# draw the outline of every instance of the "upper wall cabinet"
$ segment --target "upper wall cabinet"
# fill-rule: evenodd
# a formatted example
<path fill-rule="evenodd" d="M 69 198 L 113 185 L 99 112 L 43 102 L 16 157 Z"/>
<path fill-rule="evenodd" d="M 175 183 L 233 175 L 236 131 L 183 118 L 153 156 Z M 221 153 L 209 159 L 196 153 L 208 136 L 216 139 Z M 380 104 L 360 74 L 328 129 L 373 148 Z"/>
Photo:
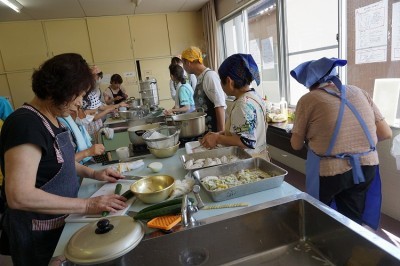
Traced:
<path fill-rule="evenodd" d="M 32 70 L 28 71 L 11 73 L 6 74 L 9 85 L 11 95 L 14 106 L 16 108 L 20 107 L 24 102 L 28 102 L 33 99 L 34 95 L 34 93 L 32 90 L 32 83 L 31 79 L 33 72 Z"/>
<path fill-rule="evenodd" d="M 134 46 L 134 50 L 135 58 L 145 58 L 152 57 L 169 56 L 171 55 L 168 34 L 166 15 L 162 14 L 163 15 L 140 15 L 129 17 L 129 22 Z"/>
<path fill-rule="evenodd" d="M 90 45 L 89 36 L 85 19 L 70 19 L 72 20 L 52 21 L 45 21 L 44 23 L 47 36 L 48 43 L 50 55 L 52 56 L 63 53 L 78 53 L 82 55 L 87 62 L 92 63 L 93 61 Z"/>
<path fill-rule="evenodd" d="M 47 48 L 43 30 L 41 22 L 35 21 L 30 21 L 26 22 L 0 23 L 0 48 L 3 59 L 4 66 L 6 71 L 24 70 L 36 68 L 47 59 Z"/>
<path fill-rule="evenodd" d="M 133 59 L 133 55 L 128 20 L 127 16 L 118 16 L 116 17 L 108 17 L 88 18 L 87 21 L 89 32 L 91 46 L 93 54 L 94 62 L 104 62 Z"/>
<path fill-rule="evenodd" d="M 181 54 L 183 50 L 190 46 L 197 46 L 202 47 L 203 41 L 203 28 L 202 21 L 201 12 L 183 12 L 181 13 L 171 13 L 167 14 L 168 28 L 172 55 L 177 55 Z"/>

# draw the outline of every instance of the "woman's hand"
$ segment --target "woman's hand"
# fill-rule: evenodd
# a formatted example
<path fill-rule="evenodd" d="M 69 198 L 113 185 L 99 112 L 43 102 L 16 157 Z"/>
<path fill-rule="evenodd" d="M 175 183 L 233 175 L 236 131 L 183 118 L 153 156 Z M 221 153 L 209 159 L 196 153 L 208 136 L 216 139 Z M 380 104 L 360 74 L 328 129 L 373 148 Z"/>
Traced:
<path fill-rule="evenodd" d="M 218 139 L 220 134 L 213 132 L 208 132 L 200 141 L 201 145 L 206 148 L 209 149 L 215 148 L 219 143 L 218 143 Z"/>
<path fill-rule="evenodd" d="M 118 172 L 111 168 L 107 168 L 99 171 L 94 171 L 93 179 L 95 179 L 101 181 L 105 181 L 113 183 L 118 182 L 116 181 L 125 177 Z"/>
<path fill-rule="evenodd" d="M 126 206 L 126 202 L 125 204 L 126 199 L 119 195 L 114 194 L 110 195 L 105 195 L 86 199 L 86 209 L 85 213 L 88 214 L 98 214 L 104 212 L 102 211 L 115 212 L 125 208 Z"/>
<path fill-rule="evenodd" d="M 103 144 L 95 144 L 89 148 L 91 156 L 95 156 L 103 154 L 105 150 L 105 148 Z"/>

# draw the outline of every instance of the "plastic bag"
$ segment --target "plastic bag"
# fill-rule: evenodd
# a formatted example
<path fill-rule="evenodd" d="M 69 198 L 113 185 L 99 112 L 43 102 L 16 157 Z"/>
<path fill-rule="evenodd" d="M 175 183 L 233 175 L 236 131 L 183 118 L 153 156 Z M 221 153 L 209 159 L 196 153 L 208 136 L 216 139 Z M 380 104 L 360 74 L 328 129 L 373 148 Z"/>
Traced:
<path fill-rule="evenodd" d="M 392 146 L 391 149 L 391 153 L 394 158 L 395 156 L 397 167 L 397 169 L 400 170 L 400 134 L 399 134 L 393 138 Z"/>

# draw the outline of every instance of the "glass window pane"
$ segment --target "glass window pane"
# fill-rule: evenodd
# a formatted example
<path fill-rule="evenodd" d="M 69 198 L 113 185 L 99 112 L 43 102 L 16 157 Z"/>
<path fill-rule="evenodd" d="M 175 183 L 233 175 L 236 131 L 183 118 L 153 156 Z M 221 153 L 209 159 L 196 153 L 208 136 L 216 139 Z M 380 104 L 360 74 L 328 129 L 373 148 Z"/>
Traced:
<path fill-rule="evenodd" d="M 236 53 L 246 53 L 246 49 L 245 26 L 243 22 L 243 17 L 241 13 L 239 15 L 223 23 L 224 38 L 225 48 L 225 53 L 226 57 Z"/>
<path fill-rule="evenodd" d="M 337 45 L 336 35 L 338 32 L 338 0 L 306 0 L 302 1 L 294 0 L 286 0 L 287 5 L 286 10 L 286 20 L 288 32 L 288 48 L 289 54 L 295 52 L 308 50 L 323 47 L 328 47 L 333 45 Z"/>
<path fill-rule="evenodd" d="M 315 52 L 305 53 L 289 56 L 289 72 L 300 64 L 307 61 L 314 60 L 324 57 L 338 57 L 338 49 L 331 49 L 327 50 L 323 50 Z M 296 105 L 298 100 L 305 94 L 309 91 L 309 90 L 290 76 L 290 98 L 288 102 L 291 105 Z"/>

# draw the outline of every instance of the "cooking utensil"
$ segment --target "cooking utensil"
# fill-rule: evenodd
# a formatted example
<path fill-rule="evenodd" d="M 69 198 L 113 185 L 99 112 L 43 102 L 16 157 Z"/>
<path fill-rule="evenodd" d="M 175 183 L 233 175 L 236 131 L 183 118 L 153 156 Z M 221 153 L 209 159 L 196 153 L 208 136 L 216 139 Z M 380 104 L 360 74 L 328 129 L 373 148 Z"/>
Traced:
<path fill-rule="evenodd" d="M 144 231 L 143 227 L 140 223 L 136 222 L 129 216 L 117 216 L 90 223 L 82 228 L 73 235 L 66 246 L 65 253 L 65 257 L 70 261 L 77 264 L 88 265 L 97 264 L 111 261 L 122 256 L 130 251 L 139 244 L 144 235 Z"/>
<path fill-rule="evenodd" d="M 177 144 L 171 147 L 158 149 L 147 147 L 149 149 L 150 153 L 154 155 L 155 157 L 160 158 L 167 158 L 173 156 L 179 148 L 180 142 L 177 143 Z"/>
<path fill-rule="evenodd" d="M 146 177 L 147 176 L 143 176 L 129 175 L 124 175 L 124 179 L 131 180 L 139 180 Z"/>
<path fill-rule="evenodd" d="M 177 115 L 175 115 L 171 116 L 172 121 L 167 119 L 167 123 L 171 124 L 180 128 L 180 137 L 183 138 L 191 138 L 199 136 L 203 134 L 206 130 L 206 125 L 205 121 L 206 113 L 202 112 L 191 112 L 193 113 L 188 113 Z"/>
<path fill-rule="evenodd" d="M 161 149 L 168 148 L 174 146 L 178 143 L 179 140 L 180 130 L 173 126 L 164 126 L 158 128 L 147 130 L 142 136 L 143 139 L 149 148 L 157 149 Z"/>
<path fill-rule="evenodd" d="M 128 128 L 128 132 L 129 138 L 132 144 L 137 145 L 142 145 L 146 144 L 142 137 L 143 134 L 148 130 L 155 129 L 160 127 L 160 124 L 158 123 L 154 123 L 152 124 L 140 125 Z"/>
<path fill-rule="evenodd" d="M 157 175 L 155 176 L 149 176 L 141 179 L 137 181 L 131 185 L 131 190 L 135 195 L 139 199 L 145 203 L 158 203 L 167 199 L 173 190 L 175 181 L 173 177 L 166 175 Z"/>

